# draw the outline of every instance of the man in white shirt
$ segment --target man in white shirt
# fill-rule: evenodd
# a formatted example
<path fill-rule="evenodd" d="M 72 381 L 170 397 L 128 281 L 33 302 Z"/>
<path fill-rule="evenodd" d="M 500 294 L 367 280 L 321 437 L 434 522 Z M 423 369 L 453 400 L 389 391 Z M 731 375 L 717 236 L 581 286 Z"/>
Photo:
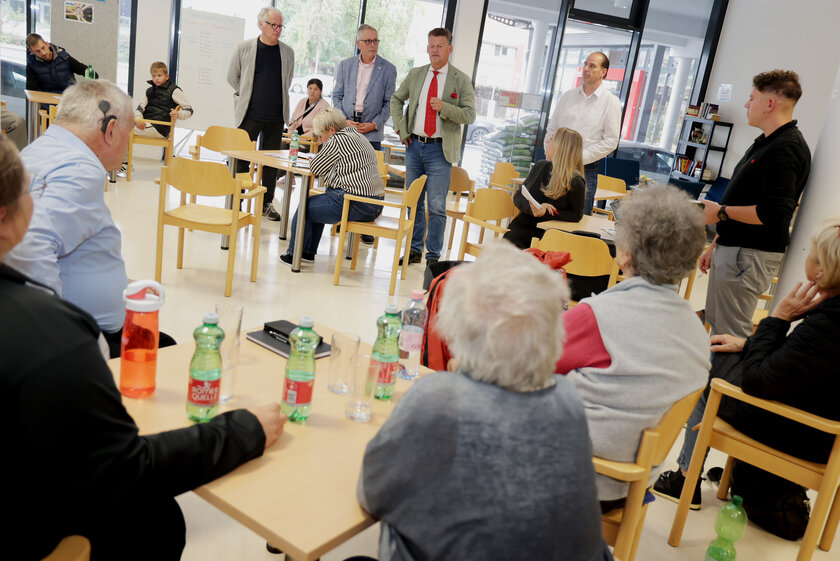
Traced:
<path fill-rule="evenodd" d="M 621 123 L 621 104 L 617 97 L 610 92 L 603 83 L 609 67 L 609 60 L 603 52 L 594 52 L 587 57 L 582 72 L 583 84 L 579 87 L 565 92 L 556 105 L 545 134 L 545 146 L 546 156 L 549 160 L 554 153 L 553 137 L 558 128 L 564 127 L 576 130 L 583 137 L 583 160 L 587 185 L 587 191 L 584 214 L 591 214 L 597 183 L 597 172 L 600 161 L 618 146 Z"/>

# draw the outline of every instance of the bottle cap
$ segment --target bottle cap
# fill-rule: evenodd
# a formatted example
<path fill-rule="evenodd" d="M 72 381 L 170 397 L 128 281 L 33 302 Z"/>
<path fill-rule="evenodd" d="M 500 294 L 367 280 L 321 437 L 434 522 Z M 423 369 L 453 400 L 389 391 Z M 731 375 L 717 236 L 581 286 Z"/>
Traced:
<path fill-rule="evenodd" d="M 215 312 L 209 312 L 204 315 L 203 320 L 203 324 L 210 324 L 217 325 L 219 320 L 219 315 Z"/>
<path fill-rule="evenodd" d="M 313 318 L 308 316 L 305 316 L 300 319 L 299 327 L 306 328 L 311 328 L 314 326 L 314 322 Z"/>
<path fill-rule="evenodd" d="M 386 314 L 397 314 L 399 313 L 399 309 L 396 304 L 391 303 L 386 306 L 385 311 Z"/>
<path fill-rule="evenodd" d="M 160 284 L 151 280 L 144 280 L 130 283 L 123 292 L 123 298 L 127 310 L 139 312 L 151 312 L 158 311 L 163 305 L 165 296 L 164 290 Z"/>
<path fill-rule="evenodd" d="M 737 507 L 742 506 L 743 500 L 741 496 L 737 495 L 733 495 L 732 499 L 732 503 Z"/>
<path fill-rule="evenodd" d="M 414 300 L 422 300 L 425 294 L 425 292 L 421 289 L 414 289 L 411 294 L 411 298 Z"/>

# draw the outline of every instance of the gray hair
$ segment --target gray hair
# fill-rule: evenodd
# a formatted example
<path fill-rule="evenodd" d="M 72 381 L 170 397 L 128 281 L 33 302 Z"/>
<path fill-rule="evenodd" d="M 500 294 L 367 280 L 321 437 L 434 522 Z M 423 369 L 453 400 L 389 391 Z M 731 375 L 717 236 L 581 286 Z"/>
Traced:
<path fill-rule="evenodd" d="M 66 89 L 58 106 L 55 121 L 58 126 L 74 125 L 84 130 L 100 128 L 106 115 L 113 115 L 117 117 L 117 124 L 123 128 L 133 128 L 134 122 L 131 98 L 127 95 L 114 84 L 106 80 L 83 80 Z M 110 107 L 106 114 L 99 106 L 101 101 L 106 101 Z"/>
<path fill-rule="evenodd" d="M 511 391 L 524 393 L 544 389 L 552 383 L 556 362 L 562 352 L 564 333 L 562 314 L 569 294 L 561 275 L 505 240 L 495 240 L 485 245 L 477 261 L 459 266 L 447 281 L 434 327 L 447 343 L 459 365 L 459 370 L 475 380 L 497 385 Z"/>
<path fill-rule="evenodd" d="M 265 20 L 269 12 L 273 12 L 282 18 L 284 18 L 280 10 L 274 7 L 268 6 L 261 9 L 258 14 L 257 18 L 259 23 Z"/>
<path fill-rule="evenodd" d="M 312 129 L 315 135 L 320 137 L 325 132 L 329 129 L 333 128 L 338 131 L 348 126 L 346 118 L 340 110 L 334 107 L 330 107 L 320 112 L 314 117 Z"/>
<path fill-rule="evenodd" d="M 376 28 L 371 25 L 364 23 L 366 24 L 361 24 L 358 29 L 357 32 L 356 41 L 360 40 L 361 33 L 364 31 L 371 30 L 377 33 L 378 36 L 378 31 Z"/>
<path fill-rule="evenodd" d="M 705 231 L 703 214 L 696 201 L 692 201 L 686 193 L 671 185 L 636 191 L 622 202 L 616 225 L 615 246 L 630 253 L 630 268 L 633 275 L 640 276 L 655 284 L 676 284 L 697 266 L 697 262 L 705 243 Z"/>

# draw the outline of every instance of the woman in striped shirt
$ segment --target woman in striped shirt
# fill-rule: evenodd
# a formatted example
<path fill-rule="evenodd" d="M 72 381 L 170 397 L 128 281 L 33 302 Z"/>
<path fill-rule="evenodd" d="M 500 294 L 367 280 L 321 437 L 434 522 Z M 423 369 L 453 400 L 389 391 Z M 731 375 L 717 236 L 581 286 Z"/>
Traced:
<path fill-rule="evenodd" d="M 376 155 L 369 141 L 353 127 L 348 125 L 344 116 L 337 108 L 329 108 L 317 114 L 313 123 L 313 131 L 323 145 L 318 154 L 313 157 L 310 163 L 310 170 L 320 178 L 327 192 L 309 198 L 307 203 L 302 251 L 302 262 L 313 262 L 325 225 L 338 223 L 341 219 L 345 193 L 380 200 L 384 198 L 384 186 L 378 171 Z M 348 220 L 366 223 L 375 220 L 381 213 L 382 205 L 351 201 Z M 292 222 L 291 235 L 288 252 L 280 256 L 281 262 L 291 266 L 298 217 L 296 212 Z"/>

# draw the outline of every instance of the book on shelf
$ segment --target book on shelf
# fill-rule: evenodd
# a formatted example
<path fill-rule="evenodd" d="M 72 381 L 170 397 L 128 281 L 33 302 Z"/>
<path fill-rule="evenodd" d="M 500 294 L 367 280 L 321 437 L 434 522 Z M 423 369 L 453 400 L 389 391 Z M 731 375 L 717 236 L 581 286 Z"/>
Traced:
<path fill-rule="evenodd" d="M 701 114 L 703 118 L 707 119 L 711 119 L 711 116 L 718 114 L 719 110 L 719 105 L 710 103 L 704 103 L 704 108 Z"/>
<path fill-rule="evenodd" d="M 698 117 L 700 113 L 700 106 L 696 105 L 689 105 L 686 111 L 686 115 L 694 117 Z"/>

